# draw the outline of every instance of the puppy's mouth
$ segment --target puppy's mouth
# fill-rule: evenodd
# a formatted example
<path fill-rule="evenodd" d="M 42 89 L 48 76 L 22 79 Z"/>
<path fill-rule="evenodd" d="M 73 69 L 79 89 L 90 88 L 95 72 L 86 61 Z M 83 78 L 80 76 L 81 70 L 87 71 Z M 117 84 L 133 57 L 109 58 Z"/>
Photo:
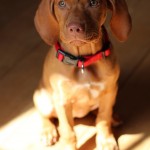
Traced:
<path fill-rule="evenodd" d="M 86 41 L 78 40 L 73 40 L 69 42 L 71 45 L 76 46 L 81 46 L 87 43 Z"/>
<path fill-rule="evenodd" d="M 71 40 L 67 42 L 74 46 L 78 46 L 78 47 L 82 46 L 86 44 L 93 43 L 97 43 L 99 41 L 100 37 L 99 38 L 87 40 L 77 39 Z"/>
<path fill-rule="evenodd" d="M 81 47 L 82 46 L 86 44 L 93 43 L 97 43 L 100 39 L 101 37 L 98 35 L 93 36 L 92 34 L 92 36 L 84 37 L 67 37 L 62 34 L 60 34 L 60 38 L 64 43 L 69 44 L 73 46 Z"/>

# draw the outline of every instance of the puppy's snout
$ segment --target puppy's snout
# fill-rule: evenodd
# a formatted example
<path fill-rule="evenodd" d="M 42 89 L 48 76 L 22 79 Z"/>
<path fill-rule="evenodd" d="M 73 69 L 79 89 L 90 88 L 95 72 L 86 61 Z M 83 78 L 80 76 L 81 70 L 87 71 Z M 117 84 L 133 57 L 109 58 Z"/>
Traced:
<path fill-rule="evenodd" d="M 84 26 L 79 24 L 80 23 L 71 23 L 67 25 L 67 29 L 69 34 L 74 34 L 72 35 L 77 34 L 82 34 L 84 31 Z"/>

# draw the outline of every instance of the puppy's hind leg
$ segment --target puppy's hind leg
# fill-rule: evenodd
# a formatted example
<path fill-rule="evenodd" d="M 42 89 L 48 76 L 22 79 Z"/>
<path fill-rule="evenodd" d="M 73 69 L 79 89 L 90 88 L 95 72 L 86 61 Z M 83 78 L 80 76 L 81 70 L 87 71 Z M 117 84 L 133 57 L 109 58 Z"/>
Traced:
<path fill-rule="evenodd" d="M 99 111 L 97 117 L 96 123 L 97 131 L 96 141 L 97 145 L 97 150 L 106 150 L 104 149 L 111 150 L 117 150 L 119 149 L 111 128 L 112 121 L 113 107 L 115 103 L 116 96 L 117 90 L 117 86 L 114 85 L 113 87 L 112 85 L 110 89 L 107 89 L 107 93 L 106 91 L 101 98 L 100 102 L 99 103 Z"/>
<path fill-rule="evenodd" d="M 58 140 L 58 133 L 56 127 L 52 121 L 51 119 L 55 116 L 55 113 L 52 100 L 50 95 L 48 91 L 45 89 L 41 89 L 43 88 L 36 90 L 34 94 L 33 100 L 34 100 L 35 107 L 36 107 L 40 115 L 41 122 L 42 124 L 42 128 L 41 141 L 44 145 L 49 146 L 55 144 Z"/>

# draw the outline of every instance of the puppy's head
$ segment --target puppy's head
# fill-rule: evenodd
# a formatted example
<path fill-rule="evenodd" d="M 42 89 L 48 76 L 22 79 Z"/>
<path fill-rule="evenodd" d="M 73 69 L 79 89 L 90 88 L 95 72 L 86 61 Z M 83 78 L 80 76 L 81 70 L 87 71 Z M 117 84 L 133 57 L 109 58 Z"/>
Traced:
<path fill-rule="evenodd" d="M 35 19 L 35 23 L 37 30 L 45 42 L 50 45 L 56 43 L 60 38 L 64 43 L 68 43 L 79 46 L 86 43 L 90 42 L 94 42 L 101 38 L 101 28 L 104 23 L 106 19 L 107 11 L 108 9 L 112 11 L 112 16 L 110 22 L 111 30 L 118 40 L 122 41 L 126 40 L 131 29 L 131 20 L 125 0 L 42 0 L 36 13 Z"/>

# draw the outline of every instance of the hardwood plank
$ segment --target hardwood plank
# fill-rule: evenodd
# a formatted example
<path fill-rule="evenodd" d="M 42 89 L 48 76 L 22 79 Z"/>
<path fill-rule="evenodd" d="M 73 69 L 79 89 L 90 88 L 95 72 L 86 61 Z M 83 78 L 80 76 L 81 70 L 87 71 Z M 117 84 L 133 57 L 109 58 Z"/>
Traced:
<path fill-rule="evenodd" d="M 35 47 L 33 48 L 35 49 L 29 49 L 32 51 L 26 57 L 22 58 L 22 60 L 16 64 L 14 68 L 0 81 L 0 92 L 1 90 L 0 99 L 0 125 L 2 125 L 16 116 L 25 110 L 33 106 L 32 100 L 32 96 L 34 91 L 38 84 L 40 78 L 42 74 L 42 68 L 44 59 L 47 52 L 48 48 L 45 44 L 41 43 Z"/>
<path fill-rule="evenodd" d="M 120 107 L 121 112 L 123 111 L 125 116 L 131 117 L 131 111 L 134 115 L 138 116 L 136 114 L 138 111 L 139 113 L 142 111 L 147 111 L 149 110 L 150 100 L 149 102 L 150 96 L 150 91 L 149 93 L 150 85 L 150 69 L 149 71 L 150 65 L 150 50 L 149 53 L 145 59 L 143 61 L 138 67 L 136 71 L 134 71 L 134 72 L 128 81 L 127 81 L 125 86 L 120 90 L 119 91 L 119 97 L 118 95 L 119 102 L 121 106 Z M 129 109 L 126 111 L 126 107 Z M 127 106 L 125 107 L 123 106 Z"/>
<path fill-rule="evenodd" d="M 21 61 L 22 58 L 27 56 L 31 51 L 32 48 L 36 46 L 37 43 L 41 41 L 41 40 L 35 29 L 33 21 L 34 16 L 35 12 L 35 3 L 32 7 L 32 4 L 30 7 L 26 8 L 26 11 L 21 12 L 19 15 L 3 28 L 3 30 L 0 30 L 0 79 L 11 70 L 11 68 Z"/>
<path fill-rule="evenodd" d="M 32 6 L 36 6 L 39 2 L 41 0 L 27 0 L 23 1 L 17 0 L 13 0 L 13 2 L 10 0 L 1 0 L 0 11 L 0 30 L 4 29 L 2 28 L 4 27 L 17 17 L 17 16 L 21 14 L 25 11 L 27 11 L 28 8 Z"/>
<path fill-rule="evenodd" d="M 118 102 L 116 108 L 116 109 L 123 117 L 125 121 L 125 123 L 123 127 L 117 132 L 119 132 L 118 136 L 122 149 L 136 149 L 137 146 L 140 149 L 147 150 L 148 147 L 149 149 L 150 137 L 150 118 L 149 120 L 150 112 L 150 108 L 149 110 L 150 102 L 150 91 L 149 93 L 150 85 L 150 69 L 149 71 L 150 65 L 150 51 L 147 56 L 134 72 L 133 74 L 125 85 L 119 92 L 118 98 Z M 137 135 L 136 139 L 133 135 Z M 133 143 L 132 139 L 133 140 L 135 141 Z M 125 136 L 128 135 L 130 136 Z"/>

